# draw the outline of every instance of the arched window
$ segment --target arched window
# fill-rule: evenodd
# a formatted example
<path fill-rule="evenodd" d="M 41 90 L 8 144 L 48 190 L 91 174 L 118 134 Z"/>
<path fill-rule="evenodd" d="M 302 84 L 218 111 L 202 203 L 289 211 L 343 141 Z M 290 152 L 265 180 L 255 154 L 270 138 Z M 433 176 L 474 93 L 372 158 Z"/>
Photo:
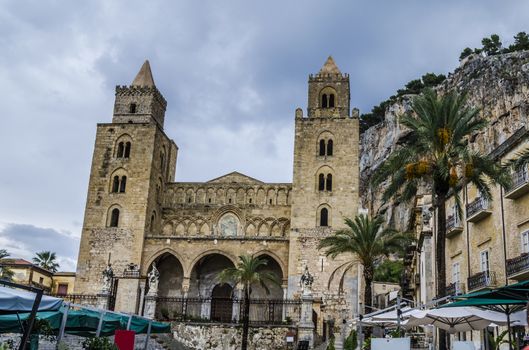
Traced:
<path fill-rule="evenodd" d="M 126 188 L 126 184 L 127 178 L 126 176 L 122 176 L 121 179 L 119 190 L 119 192 L 124 193 Z"/>
<path fill-rule="evenodd" d="M 324 156 L 325 154 L 325 140 L 321 139 L 319 142 L 319 154 L 320 156 Z"/>
<path fill-rule="evenodd" d="M 114 208 L 111 212 L 111 217 L 109 226 L 112 227 L 118 227 L 119 224 L 119 220 L 120 212 L 118 208 Z"/>
<path fill-rule="evenodd" d="M 129 111 L 131 114 L 135 114 L 137 110 L 137 106 L 136 103 L 131 103 L 130 106 Z"/>
<path fill-rule="evenodd" d="M 164 170 L 165 162 L 164 154 L 162 151 L 160 154 L 160 164 L 162 172 Z"/>
<path fill-rule="evenodd" d="M 128 158 L 130 157 L 131 147 L 131 142 L 126 142 L 125 147 L 124 154 L 124 158 Z"/>
<path fill-rule="evenodd" d="M 124 154 L 124 144 L 123 142 L 119 142 L 118 145 L 118 147 L 116 155 L 117 158 L 122 158 Z"/>
<path fill-rule="evenodd" d="M 320 191 L 324 191 L 325 183 L 324 174 L 319 174 L 318 181 L 318 190 Z"/>
<path fill-rule="evenodd" d="M 329 97 L 329 108 L 334 108 L 335 106 L 335 96 L 334 94 L 330 94 Z"/>
<path fill-rule="evenodd" d="M 320 226 L 325 227 L 329 226 L 328 225 L 328 209 L 326 208 L 322 208 L 320 212 Z"/>
<path fill-rule="evenodd" d="M 154 230 L 155 219 L 155 215 L 154 212 L 151 216 L 150 225 L 150 231 L 153 232 Z"/>
<path fill-rule="evenodd" d="M 331 139 L 332 140 L 328 140 L 327 145 L 327 156 L 332 156 L 333 154 L 333 140 Z"/>
<path fill-rule="evenodd" d="M 322 97 L 322 103 L 321 107 L 324 108 L 328 108 L 328 101 L 327 94 L 323 94 Z"/>
<path fill-rule="evenodd" d="M 119 176 L 114 176 L 113 179 L 112 187 L 111 192 L 113 193 L 117 193 L 119 190 Z"/>
<path fill-rule="evenodd" d="M 328 174 L 326 178 L 326 191 L 332 191 L 332 174 Z"/>

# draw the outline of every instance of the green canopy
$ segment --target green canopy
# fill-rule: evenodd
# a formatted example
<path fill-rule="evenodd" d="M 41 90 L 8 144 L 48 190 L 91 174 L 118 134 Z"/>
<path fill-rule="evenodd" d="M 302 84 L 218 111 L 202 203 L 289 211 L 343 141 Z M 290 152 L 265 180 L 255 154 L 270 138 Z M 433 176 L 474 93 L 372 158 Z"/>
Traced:
<path fill-rule="evenodd" d="M 91 337 L 95 336 L 99 323 L 101 312 L 87 309 L 80 309 L 78 310 L 69 310 L 66 324 L 65 333 L 86 337 Z M 104 316 L 100 333 L 101 336 L 107 336 L 114 335 L 115 330 L 127 328 L 129 316 L 111 312 L 106 312 Z M 0 315 L 0 333 L 18 333 L 22 332 L 21 323 L 29 318 L 30 313 L 19 313 L 17 318 L 17 314 Z M 54 311 L 38 312 L 36 317 L 40 320 L 47 320 L 53 330 L 60 330 L 64 310 L 59 311 Z M 149 320 L 136 316 L 132 316 L 130 330 L 135 331 L 136 334 L 144 334 L 148 332 L 149 324 Z M 170 324 L 166 323 L 151 321 L 151 333 L 171 333 Z"/>
<path fill-rule="evenodd" d="M 22 333 L 23 331 L 21 323 L 24 324 L 24 321 L 28 320 L 30 313 L 19 313 L 18 315 L 14 314 L 0 315 L 0 333 Z M 61 324 L 62 317 L 62 313 L 59 311 L 45 311 L 41 312 L 38 312 L 36 318 L 39 320 L 44 320 L 48 321 L 52 329 L 59 329 Z"/>
<path fill-rule="evenodd" d="M 469 306 L 481 307 L 488 306 L 501 306 L 516 305 L 520 305 L 525 306 L 527 303 L 527 301 L 520 300 L 506 299 L 481 298 L 469 298 L 467 299 L 458 301 L 442 305 L 440 308 L 452 307 Z"/>

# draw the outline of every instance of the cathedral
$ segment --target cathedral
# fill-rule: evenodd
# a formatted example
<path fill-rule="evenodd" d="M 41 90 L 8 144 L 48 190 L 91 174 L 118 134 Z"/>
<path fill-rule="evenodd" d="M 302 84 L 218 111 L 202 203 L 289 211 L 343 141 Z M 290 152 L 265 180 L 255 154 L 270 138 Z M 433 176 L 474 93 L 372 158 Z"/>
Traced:
<path fill-rule="evenodd" d="M 328 258 L 317 246 L 321 239 L 344 227 L 344 218 L 356 216 L 358 209 L 359 170 L 359 130 L 358 109 L 350 109 L 350 92 L 349 75 L 341 72 L 330 56 L 319 72 L 308 76 L 308 101 L 306 113 L 299 107 L 295 111 L 293 183 L 269 183 L 235 172 L 215 177 L 205 182 L 178 182 L 176 172 L 178 145 L 163 131 L 167 101 L 155 85 L 148 60 L 144 63 L 131 85 L 116 87 L 112 122 L 98 124 L 90 175 L 74 292 L 81 294 L 100 294 L 104 288 L 105 270 L 112 266 L 114 308 L 119 311 L 142 313 L 148 289 L 147 276 L 153 267 L 159 271 L 157 297 L 208 298 L 225 298 L 236 295 L 237 286 L 219 283 L 217 276 L 220 271 L 237 264 L 238 256 L 245 254 L 261 257 L 267 261 L 265 269 L 276 275 L 281 284 L 271 286 L 269 291 L 259 286 L 252 287 L 252 298 L 294 300 L 301 297 L 301 277 L 306 269 L 313 276 L 312 293 L 314 298 L 313 317 L 316 329 L 320 329 L 325 320 L 350 317 L 357 312 L 361 298 L 360 267 L 347 272 L 342 292 L 338 288 L 338 277 L 329 283 L 332 272 L 351 257 Z"/>

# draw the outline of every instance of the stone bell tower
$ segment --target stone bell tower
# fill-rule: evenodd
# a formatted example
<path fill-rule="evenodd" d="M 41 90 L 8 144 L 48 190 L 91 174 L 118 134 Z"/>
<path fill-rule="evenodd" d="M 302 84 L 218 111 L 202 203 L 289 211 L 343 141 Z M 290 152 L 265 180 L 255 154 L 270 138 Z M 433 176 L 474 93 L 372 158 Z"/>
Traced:
<path fill-rule="evenodd" d="M 350 94 L 349 75 L 341 72 L 330 56 L 318 73 L 309 76 L 308 87 L 308 114 L 305 118 L 302 110 L 298 108 L 295 115 L 295 135 L 289 264 L 289 296 L 293 297 L 300 293 L 300 278 L 306 266 L 314 277 L 313 291 L 315 298 L 322 297 L 327 300 L 331 300 L 333 295 L 337 295 L 340 274 L 327 289 L 329 278 L 334 269 L 346 261 L 346 257 L 340 257 L 335 260 L 325 257 L 324 252 L 317 249 L 318 244 L 321 239 L 344 227 L 344 217 L 352 218 L 357 214 L 358 204 L 359 170 L 359 131 L 358 110 L 353 110 L 350 114 Z M 346 301 L 351 304 L 350 311 L 356 304 L 357 281 L 354 277 L 355 269 L 345 281 Z"/>
<path fill-rule="evenodd" d="M 167 103 L 155 85 L 149 62 L 145 62 L 130 86 L 116 86 L 114 111 L 111 123 L 98 123 L 90 176 L 87 199 L 78 260 L 75 293 L 92 294 L 100 293 L 105 281 L 102 274 L 110 260 L 114 275 L 119 282 L 114 283 L 115 303 L 115 310 L 131 312 L 138 312 L 140 289 L 142 285 L 139 272 L 135 267 L 141 265 L 144 238 L 147 233 L 159 230 L 163 189 L 166 183 L 174 181 L 177 153 L 177 148 L 174 142 L 167 137 L 163 130 L 165 111 Z"/>

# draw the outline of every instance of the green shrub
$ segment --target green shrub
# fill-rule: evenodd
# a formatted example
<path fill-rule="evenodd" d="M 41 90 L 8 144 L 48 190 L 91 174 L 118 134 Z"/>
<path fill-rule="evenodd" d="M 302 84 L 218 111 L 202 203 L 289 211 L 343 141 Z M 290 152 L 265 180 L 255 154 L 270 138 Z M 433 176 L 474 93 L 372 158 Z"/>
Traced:
<path fill-rule="evenodd" d="M 95 337 L 93 338 L 88 338 L 82 343 L 83 349 L 90 350 L 119 350 L 117 346 L 115 344 L 111 343 L 109 339 L 105 337 Z"/>
<path fill-rule="evenodd" d="M 354 350 L 356 349 L 358 345 L 358 341 L 357 334 L 356 330 L 352 330 L 349 335 L 346 339 L 344 345 L 344 350 Z"/>
<path fill-rule="evenodd" d="M 326 350 L 335 350 L 335 338 L 333 337 L 331 337 L 330 341 L 329 339 L 329 344 L 327 346 Z"/>

